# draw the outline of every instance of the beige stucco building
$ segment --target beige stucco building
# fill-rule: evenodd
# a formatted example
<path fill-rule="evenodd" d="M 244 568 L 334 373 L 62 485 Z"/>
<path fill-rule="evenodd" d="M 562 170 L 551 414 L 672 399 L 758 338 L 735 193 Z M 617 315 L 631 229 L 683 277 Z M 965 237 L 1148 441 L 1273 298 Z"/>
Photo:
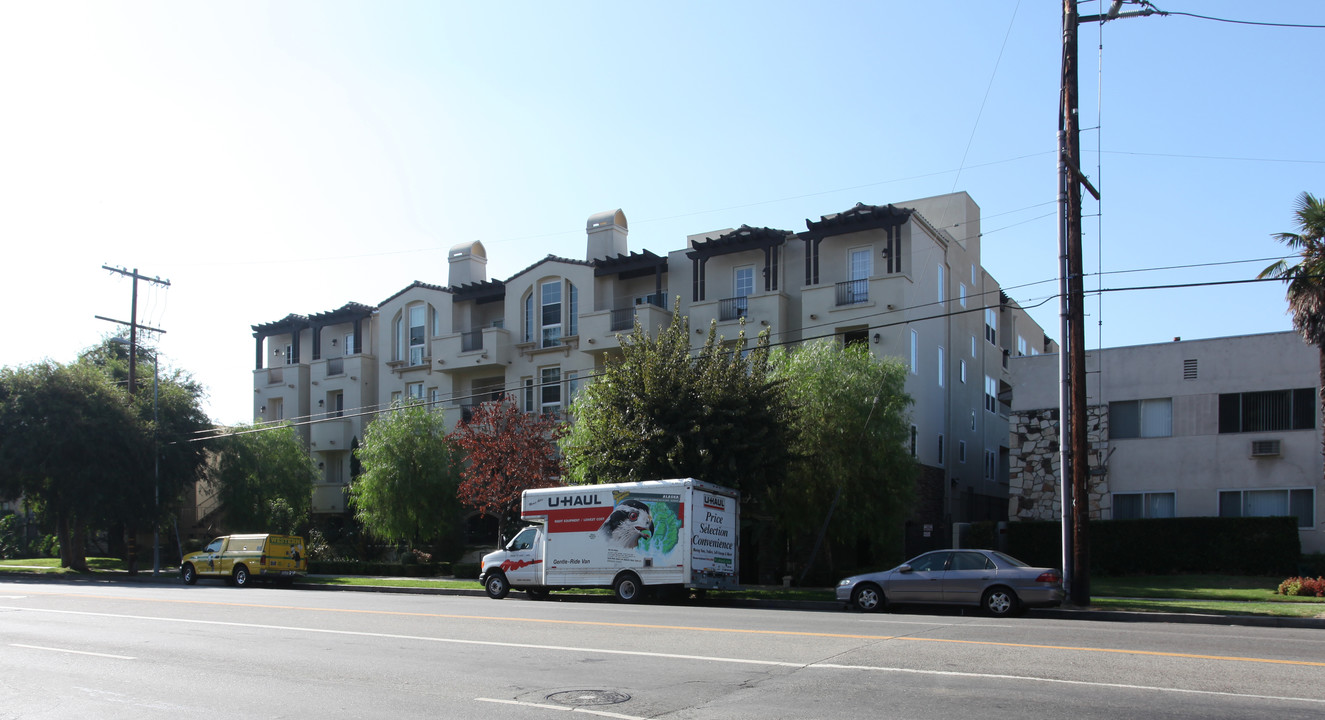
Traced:
<path fill-rule="evenodd" d="M 1293 331 L 1096 350 L 1087 353 L 1088 431 L 1091 447 L 1089 486 L 1090 517 L 1105 519 L 1189 516 L 1291 515 L 1297 517 L 1303 552 L 1325 552 L 1320 523 L 1325 504 L 1322 494 L 1322 432 L 1319 426 L 1319 354 Z M 1010 363 L 1013 386 L 1009 519 L 1059 519 L 1058 409 L 1058 356 L 1014 358 Z"/>
<path fill-rule="evenodd" d="M 822 336 L 866 344 L 876 355 L 900 358 L 912 369 L 906 387 L 914 398 L 912 447 L 924 470 L 921 514 L 911 530 L 913 547 L 946 544 L 950 522 L 1001 518 L 1007 505 L 1009 357 L 1056 351 L 1056 345 L 981 267 L 979 207 L 962 192 L 881 206 L 860 205 L 810 221 L 802 231 L 745 227 L 695 234 L 666 256 L 628 250 L 628 220 L 620 209 L 589 217 L 584 258 L 543 257 L 505 280 L 487 278 L 487 252 L 480 241 L 451 248 L 446 284 L 416 282 L 371 307 L 352 303 L 332 311 L 255 325 L 254 418 L 297 422 L 324 474 L 313 503 L 315 513 L 343 512 L 343 490 L 355 472 L 351 454 L 373 414 L 401 398 L 421 399 L 440 407 L 454 424 L 480 402 L 511 393 L 526 411 L 559 412 L 619 348 L 618 333 L 629 333 L 636 320 L 650 333 L 671 320 L 674 307 L 688 317 L 698 347 L 711 321 L 725 338 L 769 329 L 774 343 L 793 344 Z"/>

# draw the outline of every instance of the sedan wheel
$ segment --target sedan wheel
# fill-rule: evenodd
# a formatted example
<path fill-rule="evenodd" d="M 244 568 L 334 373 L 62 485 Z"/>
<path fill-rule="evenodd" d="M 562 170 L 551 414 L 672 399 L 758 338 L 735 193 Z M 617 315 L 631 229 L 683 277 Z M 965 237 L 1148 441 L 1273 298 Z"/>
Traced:
<path fill-rule="evenodd" d="M 863 612 L 876 612 L 883 609 L 885 602 L 885 597 L 880 587 L 871 583 L 864 583 L 854 590 L 852 596 L 852 603 L 855 607 Z"/>
<path fill-rule="evenodd" d="M 1009 589 L 1002 587 L 994 587 L 986 591 L 982 599 L 982 606 L 991 616 L 1004 617 L 1015 614 L 1019 605 L 1019 601 L 1015 593 Z"/>

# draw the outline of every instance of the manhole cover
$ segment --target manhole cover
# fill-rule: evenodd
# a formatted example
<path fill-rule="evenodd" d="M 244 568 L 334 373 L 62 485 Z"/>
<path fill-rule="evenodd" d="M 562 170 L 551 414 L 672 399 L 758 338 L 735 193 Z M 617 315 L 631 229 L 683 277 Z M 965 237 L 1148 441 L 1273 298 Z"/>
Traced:
<path fill-rule="evenodd" d="M 601 690 L 574 690 L 554 693 L 547 696 L 546 700 L 569 706 L 588 706 L 618 704 L 629 700 L 630 696 L 620 692 Z"/>

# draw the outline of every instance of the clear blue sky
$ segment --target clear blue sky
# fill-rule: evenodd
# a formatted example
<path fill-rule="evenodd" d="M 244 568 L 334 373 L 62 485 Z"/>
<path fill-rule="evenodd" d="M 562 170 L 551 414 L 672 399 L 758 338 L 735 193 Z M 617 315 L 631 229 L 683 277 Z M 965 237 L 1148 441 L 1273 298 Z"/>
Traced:
<path fill-rule="evenodd" d="M 1043 0 L 964 2 L 316 2 L 4 2 L 0 10 L 0 235 L 7 267 L 0 288 L 10 315 L 0 365 L 23 365 L 47 358 L 66 362 L 116 328 L 93 315 L 129 319 L 130 282 L 100 269 L 106 263 L 171 280 L 168 292 L 140 286 L 140 322 L 167 330 L 158 343 L 168 362 L 191 371 L 210 390 L 209 412 L 217 422 L 251 421 L 253 324 L 333 309 L 351 300 L 374 305 L 415 280 L 446 284 L 446 250 L 458 243 L 481 239 L 490 251 L 489 277 L 504 279 L 546 254 L 583 258 L 586 217 L 620 207 L 630 220 L 630 249 L 664 252 L 683 246 L 686 235 L 745 224 L 803 231 L 806 217 L 965 189 L 984 210 L 984 264 L 999 281 L 1056 337 L 1055 152 L 1061 45 L 1060 5 Z M 1292 229 L 1292 206 L 1302 190 L 1325 194 L 1325 105 L 1317 78 L 1325 30 L 1255 27 L 1174 16 L 1128 19 L 1081 28 L 1083 168 L 1103 193 L 1103 206 L 1087 205 L 1086 250 L 1090 289 L 1250 278 L 1283 250 L 1270 235 Z M 1088 300 L 1091 348 L 1290 329 L 1280 285 L 1108 293 Z M 1325 3 L 1162 0 L 1157 8 L 1240 20 L 1325 25 Z M 1123 273 L 1201 263 L 1237 264 Z M 1100 12 L 1108 3 L 1088 2 L 1082 13 Z"/>

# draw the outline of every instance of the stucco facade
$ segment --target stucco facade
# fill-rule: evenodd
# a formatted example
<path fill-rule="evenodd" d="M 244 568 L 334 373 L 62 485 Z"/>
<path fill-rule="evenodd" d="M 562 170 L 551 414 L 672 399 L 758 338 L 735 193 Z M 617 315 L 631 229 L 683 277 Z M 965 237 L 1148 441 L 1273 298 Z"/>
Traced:
<path fill-rule="evenodd" d="M 745 227 L 694 234 L 668 254 L 629 252 L 627 216 L 618 209 L 588 218 L 584 259 L 545 256 L 504 281 L 487 278 L 487 252 L 481 243 L 460 244 L 451 250 L 446 284 L 416 282 L 370 308 L 352 303 L 341 310 L 255 326 L 254 418 L 296 420 L 325 472 L 315 512 L 340 512 L 353 468 L 343 445 L 355 446 L 372 414 L 396 400 L 414 396 L 443 409 L 452 425 L 480 402 L 511 393 L 526 411 L 565 411 L 578 389 L 619 350 L 619 334 L 630 332 L 637 320 L 649 333 L 670 322 L 675 308 L 688 318 L 698 347 L 712 321 L 727 340 L 769 329 L 774 343 L 793 344 L 821 337 L 866 344 L 875 355 L 899 358 L 912 369 L 906 386 L 913 399 L 914 451 L 932 485 L 923 495 L 936 499 L 915 528 L 918 543 L 945 544 L 950 522 L 1001 518 L 1007 503 L 1009 358 L 1056 350 L 1056 345 L 981 267 L 979 207 L 963 192 L 882 206 L 860 205 L 807 222 L 803 231 Z M 363 337 L 359 352 L 342 357 L 346 327 Z M 318 428 L 327 420 L 343 420 L 330 438 Z M 332 375 L 331 358 L 356 369 Z M 343 398 L 331 418 L 328 392 Z"/>
<path fill-rule="evenodd" d="M 1320 523 L 1325 504 L 1321 491 L 1322 473 L 1318 353 L 1295 333 L 1287 332 L 1096 350 L 1087 354 L 1091 452 L 1090 513 L 1096 518 L 1286 514 L 1298 516 L 1303 552 L 1325 552 Z M 1012 463 L 1009 514 L 1011 519 L 1058 519 L 1058 478 L 1057 436 L 1058 358 L 1050 355 L 1012 359 Z"/>

